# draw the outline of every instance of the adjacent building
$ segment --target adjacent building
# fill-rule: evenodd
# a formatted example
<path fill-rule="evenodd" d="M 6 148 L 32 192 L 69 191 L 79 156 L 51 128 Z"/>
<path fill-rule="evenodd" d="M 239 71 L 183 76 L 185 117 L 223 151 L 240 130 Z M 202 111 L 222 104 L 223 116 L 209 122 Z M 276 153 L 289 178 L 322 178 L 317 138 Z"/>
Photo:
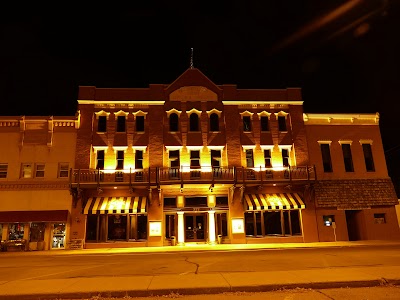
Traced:
<path fill-rule="evenodd" d="M 380 132 L 378 114 L 308 114 L 303 112 L 303 102 L 300 88 L 274 89 L 240 89 L 235 85 L 216 85 L 198 69 L 190 68 L 171 84 L 150 84 L 148 88 L 99 88 L 92 86 L 79 87 L 77 116 L 64 119 L 63 126 L 46 125 L 48 135 L 53 137 L 51 144 L 36 145 L 44 153 L 57 152 L 51 160 L 49 156 L 25 157 L 22 153 L 33 154 L 30 143 L 21 144 L 21 138 L 24 134 L 22 119 L 16 121 L 13 143 L 7 143 L 1 151 L 0 167 L 8 166 L 5 176 L 0 177 L 0 201 L 4 212 L 23 210 L 29 215 L 32 211 L 59 210 L 67 212 L 65 220 L 66 245 L 89 248 L 182 245 L 189 243 L 280 243 L 382 239 L 400 239 L 400 234 L 395 208 L 398 202 L 393 185 L 387 171 Z M 28 180 L 22 175 L 25 163 L 49 165 L 49 180 L 61 190 L 44 190 L 45 185 L 33 186 L 41 181 L 35 177 Z M 26 207 L 16 207 L 13 199 L 23 186 L 30 197 L 19 194 L 26 200 Z M 9 237 L 9 228 L 19 220 L 0 219 L 3 226 L 3 240 Z M 32 203 L 43 201 L 32 198 L 34 191 L 50 202 L 39 206 L 28 206 Z M 68 183 L 55 172 L 68 163 Z M 48 236 L 52 238 L 53 220 L 44 220 Z M 15 194 L 7 194 L 5 190 L 11 180 L 15 187 Z M 38 220 L 26 221 L 26 228 Z M 0 133 L 8 137 L 10 130 L 4 130 Z M 54 123 L 54 117 L 46 123 Z"/>

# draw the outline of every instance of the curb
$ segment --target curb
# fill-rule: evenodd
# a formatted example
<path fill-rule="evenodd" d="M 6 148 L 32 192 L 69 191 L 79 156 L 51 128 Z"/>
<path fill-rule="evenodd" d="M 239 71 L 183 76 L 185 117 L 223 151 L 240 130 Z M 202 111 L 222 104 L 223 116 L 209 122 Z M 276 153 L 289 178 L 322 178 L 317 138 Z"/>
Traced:
<path fill-rule="evenodd" d="M 116 291 L 111 291 L 99 293 L 89 292 L 49 294 L 44 293 L 40 293 L 28 295 L 0 295 L 0 300 L 39 300 L 72 299 L 78 299 L 96 297 L 108 297 L 112 298 L 137 297 L 163 296 L 170 295 L 189 295 L 212 294 L 217 294 L 233 292 L 265 292 L 281 290 L 300 289 L 320 289 L 343 288 L 349 288 L 372 287 L 390 285 L 400 285 L 400 279 L 383 279 L 357 281 L 319 282 L 288 284 L 270 284 L 247 286 L 225 287 L 227 286 L 204 288 L 180 288 L 149 290 L 138 290 Z"/>

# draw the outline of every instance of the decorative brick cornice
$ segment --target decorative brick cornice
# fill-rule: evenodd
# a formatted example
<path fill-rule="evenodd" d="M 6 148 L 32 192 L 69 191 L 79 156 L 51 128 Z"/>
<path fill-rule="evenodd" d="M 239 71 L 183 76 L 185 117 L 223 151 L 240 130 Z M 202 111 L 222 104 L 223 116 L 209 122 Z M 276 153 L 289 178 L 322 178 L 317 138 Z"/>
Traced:
<path fill-rule="evenodd" d="M 31 183 L 33 182 L 28 183 L 24 183 L 13 181 L 15 182 L 7 182 L 1 183 L 0 181 L 0 190 L 25 190 L 23 191 L 30 190 L 68 190 L 69 188 L 69 184 L 64 182 L 51 182 Z"/>

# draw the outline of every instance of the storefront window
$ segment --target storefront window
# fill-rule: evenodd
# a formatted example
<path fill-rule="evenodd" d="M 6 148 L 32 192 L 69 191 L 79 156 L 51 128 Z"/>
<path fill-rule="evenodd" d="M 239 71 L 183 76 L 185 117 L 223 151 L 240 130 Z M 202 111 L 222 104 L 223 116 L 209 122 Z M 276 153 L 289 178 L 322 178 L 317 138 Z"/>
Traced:
<path fill-rule="evenodd" d="M 55 225 L 54 223 L 53 240 L 52 247 L 55 248 L 63 248 L 65 244 L 64 242 L 65 238 L 65 224 L 61 223 L 56 223 Z"/>
<path fill-rule="evenodd" d="M 108 218 L 108 240 L 126 240 L 127 215 L 109 215 Z"/>
<path fill-rule="evenodd" d="M 138 239 L 147 239 L 147 215 L 138 215 L 137 218 L 137 225 Z"/>
<path fill-rule="evenodd" d="M 44 241 L 45 223 L 31 223 L 30 228 L 30 236 L 29 241 L 32 242 L 39 242 Z"/>
<path fill-rule="evenodd" d="M 8 237 L 9 240 L 23 239 L 24 235 L 24 224 L 22 223 L 12 223 L 14 224 L 9 224 L 9 228 Z"/>
<path fill-rule="evenodd" d="M 296 235 L 301 235 L 302 233 L 300 221 L 300 210 L 280 210 L 278 211 L 263 211 L 247 212 L 245 215 L 246 236 L 264 236 L 273 235 L 277 236 Z"/>

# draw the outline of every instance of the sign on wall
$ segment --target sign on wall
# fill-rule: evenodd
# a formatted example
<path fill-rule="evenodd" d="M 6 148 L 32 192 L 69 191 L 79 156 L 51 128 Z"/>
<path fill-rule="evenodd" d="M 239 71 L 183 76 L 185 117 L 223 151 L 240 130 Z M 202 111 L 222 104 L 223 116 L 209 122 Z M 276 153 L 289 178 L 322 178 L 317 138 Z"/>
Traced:
<path fill-rule="evenodd" d="M 242 218 L 233 218 L 232 221 L 232 232 L 233 234 L 238 233 L 244 233 L 244 219 Z"/>
<path fill-rule="evenodd" d="M 161 221 L 150 221 L 149 224 L 149 236 L 161 236 Z"/>

